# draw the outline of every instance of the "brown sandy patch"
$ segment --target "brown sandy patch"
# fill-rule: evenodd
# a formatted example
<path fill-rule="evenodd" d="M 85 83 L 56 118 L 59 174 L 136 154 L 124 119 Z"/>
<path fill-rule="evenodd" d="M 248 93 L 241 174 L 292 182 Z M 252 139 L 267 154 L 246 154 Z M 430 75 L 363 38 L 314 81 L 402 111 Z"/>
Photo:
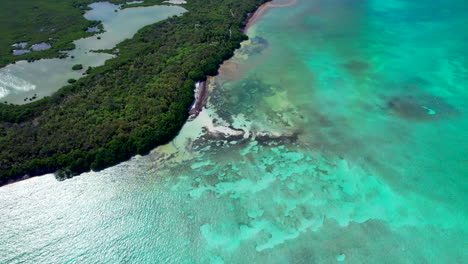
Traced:
<path fill-rule="evenodd" d="M 274 0 L 272 3 L 271 1 L 269 7 L 286 7 L 294 5 L 299 1 L 297 0 Z"/>
<path fill-rule="evenodd" d="M 248 20 L 246 27 L 244 28 L 244 32 L 245 32 L 262 17 L 269 8 L 277 8 L 286 7 L 294 5 L 299 1 L 297 0 L 274 0 L 273 2 L 269 2 L 264 4 L 257 9 L 254 13 Z"/>

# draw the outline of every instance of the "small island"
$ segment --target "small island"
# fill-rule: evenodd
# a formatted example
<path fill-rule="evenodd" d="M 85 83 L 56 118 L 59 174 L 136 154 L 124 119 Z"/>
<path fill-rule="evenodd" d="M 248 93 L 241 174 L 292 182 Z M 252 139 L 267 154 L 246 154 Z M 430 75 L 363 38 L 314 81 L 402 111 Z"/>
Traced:
<path fill-rule="evenodd" d="M 81 64 L 76 64 L 72 66 L 72 70 L 76 70 L 74 71 L 78 70 L 82 70 L 83 69 L 83 65 Z"/>

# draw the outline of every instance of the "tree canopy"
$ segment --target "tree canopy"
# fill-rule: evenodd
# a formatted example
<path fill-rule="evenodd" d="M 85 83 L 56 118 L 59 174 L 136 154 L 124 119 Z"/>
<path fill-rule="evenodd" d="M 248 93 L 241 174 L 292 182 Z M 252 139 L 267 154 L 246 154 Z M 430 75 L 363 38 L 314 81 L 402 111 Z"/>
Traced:
<path fill-rule="evenodd" d="M 240 42 L 248 38 L 242 32 L 247 15 L 268 0 L 191 0 L 184 7 L 190 11 L 180 16 L 171 18 L 143 28 L 132 38 L 118 44 L 119 56 L 109 60 L 103 66 L 88 69 L 88 75 L 62 88 L 51 96 L 23 105 L 0 104 L 0 185 L 27 175 L 32 176 L 60 170 L 59 177 L 65 178 L 91 170 L 100 170 L 128 159 L 133 155 L 147 153 L 155 147 L 171 140 L 178 132 L 188 117 L 188 110 L 194 99 L 193 91 L 195 82 L 204 80 L 206 75 L 215 75 L 221 63 L 233 55 L 233 51 L 240 46 Z"/>

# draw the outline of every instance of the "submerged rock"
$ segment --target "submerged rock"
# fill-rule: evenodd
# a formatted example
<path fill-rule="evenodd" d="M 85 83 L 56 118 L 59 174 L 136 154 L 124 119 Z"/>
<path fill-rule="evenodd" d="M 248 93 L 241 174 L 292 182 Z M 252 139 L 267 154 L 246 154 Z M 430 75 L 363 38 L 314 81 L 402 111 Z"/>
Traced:
<path fill-rule="evenodd" d="M 368 70 L 370 67 L 369 63 L 368 63 L 364 61 L 356 60 L 352 60 L 342 65 L 346 68 L 346 69 L 353 73 L 362 73 Z"/>
<path fill-rule="evenodd" d="M 336 258 L 337 261 L 340 262 L 344 261 L 346 259 L 346 255 L 344 254 L 339 254 L 341 255 L 337 255 Z"/>
<path fill-rule="evenodd" d="M 445 102 L 443 99 L 430 96 L 403 96 L 401 97 L 394 97 L 390 98 L 387 102 L 388 107 L 398 115 L 402 118 L 411 120 L 424 121 L 428 121 L 444 117 L 455 115 L 457 112 L 455 108 Z"/>
<path fill-rule="evenodd" d="M 265 39 L 257 36 L 257 37 L 252 38 L 249 45 L 246 45 L 239 51 L 246 55 L 248 56 L 260 53 L 269 45 L 268 41 Z"/>
<path fill-rule="evenodd" d="M 300 133 L 297 131 L 298 132 L 290 133 L 284 133 L 286 134 L 271 132 L 256 132 L 251 133 L 255 136 L 255 138 L 259 143 L 260 144 L 264 145 L 268 145 L 271 143 L 275 143 L 292 144 L 296 142 L 297 142 Z"/>

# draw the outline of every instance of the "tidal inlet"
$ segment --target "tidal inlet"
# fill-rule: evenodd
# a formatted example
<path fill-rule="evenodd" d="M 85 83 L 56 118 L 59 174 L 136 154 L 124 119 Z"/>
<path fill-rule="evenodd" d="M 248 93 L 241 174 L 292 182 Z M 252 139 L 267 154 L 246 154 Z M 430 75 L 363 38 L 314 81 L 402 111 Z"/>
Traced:
<path fill-rule="evenodd" d="M 243 42 L 232 58 L 222 64 L 217 75 L 207 79 L 204 105 L 196 115 L 191 116 L 175 139 L 143 156 L 137 156 L 128 161 L 99 172 L 91 172 L 63 181 L 57 181 L 52 173 L 0 187 L 0 263 L 309 263 L 467 263 L 468 207 L 468 124 L 466 104 L 468 100 L 468 52 L 466 48 L 468 18 L 465 1 L 376 0 L 275 0 L 262 6 L 250 21 L 246 30 L 249 40 Z"/>

